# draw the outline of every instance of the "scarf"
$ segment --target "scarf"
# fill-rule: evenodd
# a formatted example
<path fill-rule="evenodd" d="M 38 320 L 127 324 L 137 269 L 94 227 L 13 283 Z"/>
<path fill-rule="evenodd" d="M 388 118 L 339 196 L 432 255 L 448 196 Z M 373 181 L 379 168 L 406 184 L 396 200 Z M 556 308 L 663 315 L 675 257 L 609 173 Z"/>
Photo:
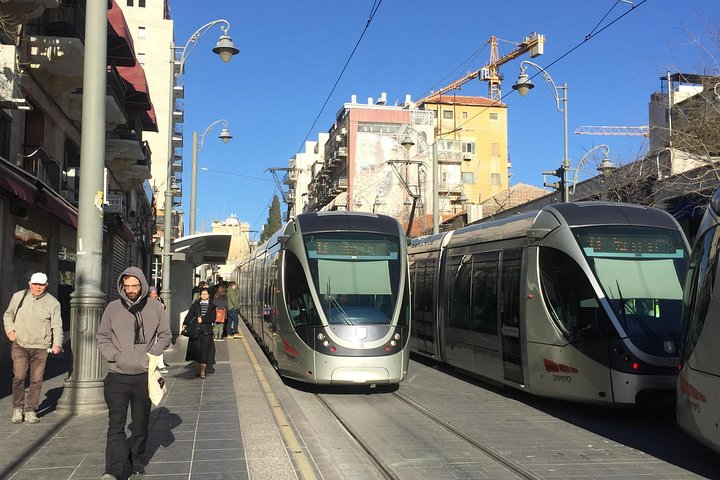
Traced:
<path fill-rule="evenodd" d="M 143 321 L 141 311 L 145 307 L 148 297 L 144 297 L 137 302 L 133 304 L 128 303 L 125 299 L 121 299 L 123 305 L 134 317 L 134 344 L 146 344 L 147 342 L 145 337 Z"/>

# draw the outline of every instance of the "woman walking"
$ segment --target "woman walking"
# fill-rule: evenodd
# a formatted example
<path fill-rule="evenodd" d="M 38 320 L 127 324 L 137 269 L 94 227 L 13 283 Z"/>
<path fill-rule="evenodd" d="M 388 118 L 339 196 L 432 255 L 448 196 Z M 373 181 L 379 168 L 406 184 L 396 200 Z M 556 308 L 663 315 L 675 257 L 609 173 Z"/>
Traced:
<path fill-rule="evenodd" d="M 205 288 L 200 291 L 199 299 L 192 304 L 184 320 L 182 330 L 187 331 L 196 328 L 200 331 L 198 336 L 190 335 L 188 338 L 188 343 L 185 361 L 194 361 L 196 368 L 196 377 L 203 379 L 205 378 L 207 365 L 214 363 L 214 356 L 215 350 L 213 338 L 213 325 L 215 321 L 216 313 L 216 307 L 209 299 L 209 291 Z"/>

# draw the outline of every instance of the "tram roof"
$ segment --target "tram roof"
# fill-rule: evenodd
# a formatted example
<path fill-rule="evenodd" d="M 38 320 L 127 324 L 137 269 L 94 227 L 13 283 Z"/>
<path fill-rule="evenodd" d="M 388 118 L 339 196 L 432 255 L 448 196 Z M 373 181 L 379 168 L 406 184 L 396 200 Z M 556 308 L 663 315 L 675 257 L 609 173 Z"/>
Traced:
<path fill-rule="evenodd" d="M 172 241 L 171 246 L 171 252 L 174 254 L 184 254 L 184 261 L 189 262 L 195 267 L 204 264 L 215 263 L 224 265 L 227 261 L 232 234 L 230 233 L 202 233 L 181 237 Z M 175 260 L 179 258 L 172 258 Z"/>
<path fill-rule="evenodd" d="M 362 212 L 334 211 L 327 212 L 312 212 L 299 214 L 296 218 L 303 233 L 338 231 L 359 231 L 392 234 L 397 235 L 400 231 L 400 227 L 396 219 L 388 216 Z"/>
<path fill-rule="evenodd" d="M 624 224 L 654 226 L 674 229 L 678 227 L 671 215 L 664 211 L 651 207 L 632 204 L 613 202 L 573 202 L 554 204 L 543 209 L 547 211 L 554 209 L 560 213 L 569 226 L 595 225 L 602 224 Z"/>

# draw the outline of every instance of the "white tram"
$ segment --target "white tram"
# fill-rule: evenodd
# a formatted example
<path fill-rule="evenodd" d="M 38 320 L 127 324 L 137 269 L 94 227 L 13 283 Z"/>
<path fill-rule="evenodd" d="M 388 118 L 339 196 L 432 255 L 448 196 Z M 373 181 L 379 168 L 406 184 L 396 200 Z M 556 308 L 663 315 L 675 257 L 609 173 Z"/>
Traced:
<path fill-rule="evenodd" d="M 321 212 L 299 214 L 242 262 L 234 275 L 240 289 L 242 317 L 266 351 L 281 375 L 298 381 L 317 384 L 397 384 L 406 376 L 409 359 L 408 345 L 410 321 L 406 239 L 398 221 L 387 216 L 355 212 Z"/>
<path fill-rule="evenodd" d="M 720 254 L 720 189 L 713 196 L 703 219 L 695 241 L 687 272 L 684 300 L 684 333 L 677 387 L 676 415 L 679 426 L 692 436 L 717 452 L 720 452 L 720 361 L 718 356 L 720 351 L 720 303 L 718 299 L 720 288 L 718 281 L 718 264 Z"/>
<path fill-rule="evenodd" d="M 455 231 L 414 240 L 408 250 L 413 294 L 411 349 L 479 377 L 543 396 L 604 405 L 632 405 L 660 393 L 673 398 L 681 337 L 682 280 L 685 274 L 689 245 L 675 219 L 664 211 L 642 206 L 601 202 L 579 202 L 552 205 L 537 212 L 468 226 Z"/>

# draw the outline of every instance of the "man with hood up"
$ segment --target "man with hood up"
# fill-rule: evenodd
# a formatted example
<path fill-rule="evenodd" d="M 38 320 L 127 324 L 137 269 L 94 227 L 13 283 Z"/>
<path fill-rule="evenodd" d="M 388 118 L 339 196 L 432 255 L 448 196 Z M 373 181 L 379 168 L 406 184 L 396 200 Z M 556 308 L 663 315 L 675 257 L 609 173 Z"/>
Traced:
<path fill-rule="evenodd" d="M 148 368 L 149 358 L 147 354 L 160 355 L 171 344 L 171 333 L 169 323 L 162 304 L 148 298 L 149 285 L 142 271 L 136 267 L 128 267 L 119 277 L 117 286 L 120 298 L 109 303 L 103 314 L 97 335 L 98 349 L 107 361 L 108 373 L 104 381 L 104 394 L 109 416 L 106 451 L 106 472 L 102 478 L 106 480 L 125 478 L 129 469 L 132 474 L 143 474 L 144 470 L 149 418 L 151 406 L 148 389 Z M 125 431 L 128 404 L 132 415 L 131 436 L 127 439 Z"/>

